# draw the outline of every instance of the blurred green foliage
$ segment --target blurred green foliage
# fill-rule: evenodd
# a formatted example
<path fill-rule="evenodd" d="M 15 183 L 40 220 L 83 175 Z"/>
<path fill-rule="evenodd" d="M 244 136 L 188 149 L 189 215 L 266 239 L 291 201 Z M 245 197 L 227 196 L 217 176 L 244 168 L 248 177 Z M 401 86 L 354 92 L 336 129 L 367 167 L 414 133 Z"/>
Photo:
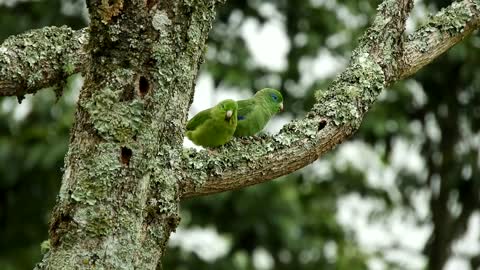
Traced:
<path fill-rule="evenodd" d="M 322 158 L 330 164 L 330 171 L 319 176 L 313 166 L 272 182 L 232 192 L 182 202 L 182 227 L 211 226 L 229 239 L 230 247 L 226 255 L 212 262 L 204 261 L 194 253 L 171 247 L 164 259 L 164 269 L 254 269 L 253 258 L 260 247 L 266 250 L 273 260 L 275 269 L 368 269 L 367 262 L 373 257 L 383 259 L 383 253 L 371 254 L 359 245 L 352 229 L 338 223 L 339 199 L 349 194 L 357 194 L 362 198 L 374 199 L 384 206 L 382 211 L 372 214 L 372 218 L 380 219 L 396 209 L 404 209 L 421 224 L 431 224 L 433 229 L 423 252 L 428 262 L 428 269 L 441 269 L 451 255 L 452 242 L 462 235 L 468 227 L 468 220 L 480 206 L 479 132 L 480 114 L 480 36 L 475 33 L 412 78 L 394 85 L 383 93 L 380 99 L 370 111 L 354 139 L 371 145 L 383 166 L 394 166 L 393 152 L 399 139 L 418 147 L 425 166 L 420 173 L 399 169 L 393 180 L 401 198 L 393 197 L 391 190 L 370 184 L 367 170 L 348 163 L 345 168 L 333 165 L 338 158 L 338 150 Z M 286 108 L 294 117 L 299 117 L 312 106 L 314 90 L 326 88 L 335 74 L 309 84 L 303 83 L 301 67 L 306 59 L 315 58 L 321 49 L 326 49 L 333 57 L 347 59 L 374 14 L 379 1 L 362 0 L 326 1 L 304 0 L 290 1 L 230 0 L 218 10 L 217 20 L 210 36 L 204 71 L 211 75 L 216 86 L 232 86 L 251 89 L 277 87 L 284 93 Z M 32 108 L 22 119 L 12 98 L 0 98 L 0 253 L 0 269 L 30 269 L 40 258 L 40 243 L 47 238 L 48 220 L 61 180 L 63 158 L 68 146 L 68 133 L 73 117 L 74 105 L 67 96 L 56 101 L 52 91 L 42 91 L 27 100 Z M 65 16 L 64 4 L 80 1 L 49 0 L 19 3 L 13 7 L 0 6 L 0 40 L 32 28 L 66 24 L 76 29 L 86 24 L 78 12 Z M 278 19 L 284 27 L 289 45 L 286 68 L 278 70 L 256 64 L 242 34 L 242 22 L 252 19 L 261 26 Z M 427 192 L 429 213 L 426 217 L 416 214 L 415 195 L 421 191 Z M 451 1 L 430 0 L 419 2 L 427 11 L 434 12 Z M 473 270 L 478 268 L 480 253 L 469 258 Z M 402 268 L 392 262 L 386 262 L 390 269 Z M 334 249 L 333 256 L 326 248 Z"/>

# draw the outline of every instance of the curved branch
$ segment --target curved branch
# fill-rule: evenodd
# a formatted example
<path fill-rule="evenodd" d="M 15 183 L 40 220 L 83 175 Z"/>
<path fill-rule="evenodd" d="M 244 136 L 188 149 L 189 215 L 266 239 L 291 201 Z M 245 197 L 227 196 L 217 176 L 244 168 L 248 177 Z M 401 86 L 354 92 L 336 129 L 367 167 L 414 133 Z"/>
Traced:
<path fill-rule="evenodd" d="M 199 195 L 207 194 L 244 187 L 262 182 L 287 174 L 311 163 L 324 153 L 343 141 L 359 127 L 363 115 L 392 76 L 394 72 L 392 61 L 402 51 L 401 40 L 407 16 L 413 5 L 411 0 L 386 0 L 381 5 L 374 22 L 361 39 L 359 47 L 354 51 L 349 67 L 337 77 L 327 91 L 317 91 L 317 102 L 304 119 L 287 124 L 275 137 L 263 137 L 242 147 L 240 140 L 234 140 L 217 155 L 213 154 L 209 155 L 204 152 L 192 153 L 186 161 L 191 173 L 190 177 L 180 183 L 180 190 L 183 198 Z"/>
<path fill-rule="evenodd" d="M 7 39 L 0 47 L 0 96 L 21 96 L 28 93 L 34 93 L 43 88 L 53 86 L 71 73 L 84 71 L 86 60 L 86 54 L 83 46 L 88 38 L 88 33 L 86 29 L 74 31 L 66 27 L 46 27 Z M 464 0 L 456 2 L 433 17 L 425 26 L 409 36 L 405 42 L 403 58 L 399 65 L 397 75 L 398 79 L 403 79 L 413 74 L 467 36 L 474 30 L 480 27 L 480 14 L 478 6 L 474 0 Z"/>
<path fill-rule="evenodd" d="M 405 46 L 405 50 L 401 62 L 401 70 L 399 70 L 398 78 L 403 79 L 414 74 L 420 69 L 434 60 L 453 46 L 461 41 L 467 36 L 480 27 L 480 11 L 479 2 L 474 0 L 463 0 L 465 1 L 455 2 L 448 7 L 439 12 L 428 21 L 425 25 L 415 32 L 408 36 Z"/>
<path fill-rule="evenodd" d="M 346 139 L 357 130 L 364 115 L 382 89 L 395 81 L 410 75 L 449 48 L 443 45 L 447 43 L 453 44 L 460 41 L 474 29 L 479 27 L 480 9 L 472 0 L 466 0 L 460 3 L 455 3 L 432 18 L 428 25 L 410 36 L 407 42 L 403 45 L 402 40 L 406 18 L 412 6 L 412 1 L 405 0 L 391 1 L 387 0 L 382 3 L 372 26 L 368 29 L 354 53 L 347 69 L 337 77 L 327 91 L 317 91 L 317 102 L 304 119 L 293 121 L 285 126 L 278 135 L 255 137 L 245 146 L 240 139 L 234 139 L 224 147 L 220 148 L 217 154 L 204 151 L 188 153 L 185 158 L 185 166 L 188 173 L 179 184 L 182 198 L 204 195 L 237 189 L 267 181 L 292 172 L 311 163 Z M 415 49 L 421 43 L 425 44 L 423 51 L 417 53 Z M 454 29 L 447 26 L 452 24 L 451 19 L 456 23 Z M 467 3 L 462 10 L 461 3 Z"/>
<path fill-rule="evenodd" d="M 62 82 L 66 77 L 83 69 L 86 62 L 87 56 L 83 48 L 88 39 L 86 29 L 76 31 L 66 27 L 46 27 L 41 29 L 31 31 L 17 36 L 13 36 L 4 41 L 0 47 L 0 96 L 16 96 L 21 97 L 29 93 L 34 93 L 40 89 L 52 86 Z"/>
<path fill-rule="evenodd" d="M 241 140 L 235 139 L 222 149 L 218 155 L 210 154 L 205 151 L 189 153 L 187 164 L 190 174 L 188 179 L 181 183 L 180 191 L 183 198 L 212 194 L 245 187 L 268 181 L 295 171 L 313 162 L 320 156 L 340 143 L 353 133 L 353 128 L 347 125 L 337 126 L 327 123 L 325 119 L 314 117 L 306 121 L 313 126 L 305 125 L 305 121 L 300 121 L 289 125 L 288 129 L 283 129 L 281 133 L 274 137 L 249 137 L 256 139 L 247 145 L 242 145 Z M 323 124 L 327 125 L 322 129 L 318 130 Z M 315 128 L 315 123 L 322 123 Z"/>

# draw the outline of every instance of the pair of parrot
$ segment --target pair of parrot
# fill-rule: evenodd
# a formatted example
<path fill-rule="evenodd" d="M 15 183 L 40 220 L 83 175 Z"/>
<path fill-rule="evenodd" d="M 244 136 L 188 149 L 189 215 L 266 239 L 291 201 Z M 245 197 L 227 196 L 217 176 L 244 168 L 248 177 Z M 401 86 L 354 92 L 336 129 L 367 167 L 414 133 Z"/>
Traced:
<path fill-rule="evenodd" d="M 279 91 L 269 88 L 264 88 L 256 93 L 252 98 L 244 100 L 236 101 L 231 99 L 223 100 L 214 107 L 201 111 L 188 121 L 186 128 L 186 135 L 193 143 L 206 147 L 215 147 L 220 146 L 226 143 L 233 137 L 241 137 L 254 135 L 263 129 L 272 116 L 283 110 L 283 96 Z"/>

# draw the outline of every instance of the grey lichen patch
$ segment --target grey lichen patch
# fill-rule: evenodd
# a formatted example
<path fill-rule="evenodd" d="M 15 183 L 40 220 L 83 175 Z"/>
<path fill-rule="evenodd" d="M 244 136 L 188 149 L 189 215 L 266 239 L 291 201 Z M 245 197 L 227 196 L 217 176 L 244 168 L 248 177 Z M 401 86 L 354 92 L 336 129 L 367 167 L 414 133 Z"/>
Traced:
<path fill-rule="evenodd" d="M 454 2 L 448 7 L 443 9 L 435 15 L 431 15 L 427 23 L 414 33 L 408 37 L 408 41 L 417 41 L 418 49 L 423 52 L 428 50 L 430 43 L 431 34 L 435 32 L 445 33 L 452 36 L 464 31 L 468 23 L 476 14 L 480 13 L 480 5 L 478 2 L 474 2 L 469 5 L 466 5 L 461 2 Z"/>
<path fill-rule="evenodd" d="M 318 115 L 332 119 L 336 125 L 351 123 L 355 126 L 359 125 L 363 114 L 375 100 L 384 87 L 385 83 L 385 79 L 382 68 L 370 57 L 368 53 L 363 52 L 355 52 L 352 58 L 352 61 L 346 71 L 341 74 L 327 91 L 318 90 L 315 94 L 317 102 L 313 110 Z"/>
<path fill-rule="evenodd" d="M 81 202 L 91 205 L 94 205 L 97 201 L 97 199 L 103 197 L 107 194 L 108 190 L 107 187 L 103 186 L 100 184 L 92 182 L 87 182 L 81 186 L 77 186 L 73 192 L 71 196 L 74 201 Z"/>
<path fill-rule="evenodd" d="M 162 145 L 157 151 L 155 155 L 151 157 L 144 170 L 144 175 L 142 179 L 148 179 L 150 193 L 146 202 L 145 210 L 144 214 L 146 218 L 163 216 L 164 217 L 175 218 L 178 214 L 178 188 L 177 183 L 182 176 L 179 174 L 182 163 L 182 155 L 179 147 L 171 147 L 167 145 Z"/>
<path fill-rule="evenodd" d="M 116 212 L 107 205 L 93 205 L 95 206 L 85 207 L 79 208 L 76 212 L 73 218 L 74 222 L 88 234 L 98 236 L 104 236 L 116 228 L 113 225 L 115 220 L 118 220 L 118 217 L 116 216 Z"/>
<path fill-rule="evenodd" d="M 152 55 L 158 65 L 167 65 L 172 63 L 175 59 L 175 52 L 167 41 L 164 43 L 155 43 L 152 47 L 153 55 Z M 174 77 L 174 72 L 170 69 L 165 68 L 163 69 L 158 69 L 158 71 L 155 75 L 155 79 L 162 84 L 161 86 L 166 86 L 171 83 Z M 160 91 L 164 89 L 164 87 L 161 87 Z"/>
<path fill-rule="evenodd" d="M 187 32 L 187 36 L 192 43 L 197 44 L 204 38 L 202 28 L 201 30 L 202 25 L 197 23 L 192 23 L 189 28 Z"/>
<path fill-rule="evenodd" d="M 40 246 L 41 254 L 45 254 L 49 251 L 51 247 L 50 242 L 50 240 L 46 240 L 42 242 Z"/>
<path fill-rule="evenodd" d="M 206 151 L 198 151 L 194 149 L 183 149 L 183 158 L 184 162 L 189 170 L 194 174 L 192 175 L 193 185 L 199 187 L 197 186 L 202 186 L 205 182 L 207 178 L 207 174 L 204 169 L 207 165 L 209 163 L 205 161 L 207 156 Z M 203 155 L 205 159 L 199 156 Z"/>
<path fill-rule="evenodd" d="M 154 186 L 153 190 L 161 191 L 161 196 L 155 196 L 149 201 L 150 207 L 154 207 L 157 213 L 164 214 L 169 215 L 167 214 L 176 213 L 178 207 L 177 205 L 178 201 L 177 199 L 176 181 L 178 180 L 176 172 L 173 170 L 163 168 L 163 169 L 152 170 L 152 176 Z"/>
<path fill-rule="evenodd" d="M 161 33 L 163 33 L 167 30 L 165 29 L 172 24 L 165 10 L 158 10 L 154 15 L 153 17 L 152 24 L 154 28 L 155 29 Z"/>
<path fill-rule="evenodd" d="M 85 153 L 81 160 L 82 169 L 77 177 L 80 177 L 85 180 L 77 183 L 71 193 L 72 199 L 77 202 L 90 205 L 95 205 L 98 200 L 104 200 L 110 195 L 109 190 L 121 169 L 121 164 L 118 159 L 118 155 L 117 144 L 113 143 L 103 143 L 96 146 L 93 153 Z"/>
<path fill-rule="evenodd" d="M 479 3 L 474 1 L 470 7 L 460 2 L 454 2 L 447 8 L 443 9 L 435 15 L 430 17 L 428 22 L 428 26 L 439 30 L 443 32 L 447 32 L 453 35 L 461 31 L 465 28 L 466 24 L 474 14 L 473 9 L 480 13 L 480 7 Z"/>
<path fill-rule="evenodd" d="M 118 24 L 114 24 L 109 27 L 108 26 L 107 32 L 108 30 L 108 35 L 106 35 L 111 41 L 116 42 L 118 41 L 121 35 L 122 31 L 122 26 Z"/>
<path fill-rule="evenodd" d="M 107 267 L 104 269 L 116 269 L 121 270 L 138 269 L 142 268 L 136 265 L 140 259 L 145 259 L 144 256 L 153 256 L 147 252 L 151 250 L 142 250 L 140 245 L 132 245 L 132 239 L 126 235 L 121 235 L 110 234 L 106 238 L 103 244 L 102 249 L 102 255 L 106 256 L 106 261 Z M 130 260 L 126 260 L 123 258 L 131 258 Z M 96 264 L 94 268 L 99 268 Z M 152 257 L 147 259 L 152 260 Z M 150 267 L 146 268 L 150 270 Z"/>
<path fill-rule="evenodd" d="M 123 92 L 123 88 L 135 86 L 131 85 L 124 85 L 124 83 L 134 82 L 134 73 L 130 70 L 120 69 L 113 72 L 113 78 L 101 89 L 87 101 L 80 104 L 89 113 L 92 122 L 95 128 L 102 137 L 106 139 L 114 139 L 121 142 L 130 142 L 136 134 L 142 123 L 142 116 L 144 109 L 144 101 L 139 99 L 121 101 Z"/>
<path fill-rule="evenodd" d="M 41 29 L 30 31 L 23 34 L 11 37 L 4 41 L 0 47 L 0 81 L 13 81 L 17 84 L 15 91 L 19 94 L 31 93 L 41 88 L 51 86 L 75 72 L 79 70 L 82 61 L 84 40 L 82 36 L 86 35 L 84 31 L 74 31 L 67 27 L 46 27 Z"/>
<path fill-rule="evenodd" d="M 274 140 L 286 146 L 290 146 L 291 142 L 293 142 L 301 138 L 307 138 L 311 139 L 315 138 L 318 132 L 318 120 L 315 116 L 314 118 L 305 118 L 301 120 L 295 120 L 289 123 L 283 127 L 280 133 L 276 136 L 274 136 Z"/>
<path fill-rule="evenodd" d="M 127 195 L 130 195 L 131 189 L 127 188 L 122 192 L 122 187 L 129 184 L 128 175 L 123 174 L 125 170 L 122 166 L 119 160 L 119 144 L 111 142 L 103 142 L 94 146 L 94 148 L 88 151 L 82 151 L 76 152 L 79 156 L 76 166 L 76 178 L 80 179 L 72 188 L 71 192 L 66 192 L 77 205 L 73 219 L 76 224 L 81 227 L 85 234 L 99 236 L 110 235 L 117 227 L 133 229 L 140 214 L 138 202 L 138 198 L 129 200 Z M 137 217 L 132 217 L 132 213 L 137 214 Z"/>

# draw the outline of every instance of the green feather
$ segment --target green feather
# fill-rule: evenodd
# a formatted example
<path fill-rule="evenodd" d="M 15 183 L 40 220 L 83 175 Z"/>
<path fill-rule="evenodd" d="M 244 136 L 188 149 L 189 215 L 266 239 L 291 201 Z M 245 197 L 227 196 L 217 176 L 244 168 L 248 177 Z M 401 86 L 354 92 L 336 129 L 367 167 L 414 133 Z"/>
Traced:
<path fill-rule="evenodd" d="M 186 136 L 194 143 L 206 147 L 215 147 L 223 145 L 231 139 L 236 128 L 237 124 L 237 103 L 230 99 L 222 101 L 212 108 L 201 111 L 188 121 L 186 128 Z"/>
<path fill-rule="evenodd" d="M 237 127 L 234 134 L 235 137 L 251 136 L 261 131 L 272 117 L 277 113 L 283 109 L 283 96 L 279 91 L 270 88 L 266 88 L 259 91 L 250 99 L 237 101 L 238 107 L 238 120 Z"/>

